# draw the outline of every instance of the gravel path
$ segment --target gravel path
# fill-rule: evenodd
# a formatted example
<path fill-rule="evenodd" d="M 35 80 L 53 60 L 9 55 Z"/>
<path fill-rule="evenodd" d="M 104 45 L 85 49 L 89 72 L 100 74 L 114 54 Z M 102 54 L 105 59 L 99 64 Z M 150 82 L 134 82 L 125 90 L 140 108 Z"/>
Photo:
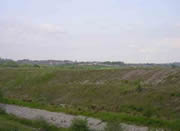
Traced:
<path fill-rule="evenodd" d="M 2 109 L 9 114 L 12 114 L 18 117 L 33 120 L 43 119 L 44 120 L 51 124 L 56 125 L 54 126 L 66 128 L 70 127 L 71 124 L 73 119 L 78 118 L 83 119 L 87 119 L 88 123 L 88 125 L 91 129 L 100 130 L 102 131 L 105 128 L 106 124 L 107 123 L 100 121 L 102 120 L 87 117 L 81 116 L 68 115 L 68 114 L 47 111 L 45 110 L 35 109 L 24 107 L 14 105 L 4 104 L 0 104 L 0 108 Z M 122 126 L 125 130 L 126 131 L 148 131 L 148 128 L 146 127 L 141 127 L 132 125 L 122 124 Z"/>

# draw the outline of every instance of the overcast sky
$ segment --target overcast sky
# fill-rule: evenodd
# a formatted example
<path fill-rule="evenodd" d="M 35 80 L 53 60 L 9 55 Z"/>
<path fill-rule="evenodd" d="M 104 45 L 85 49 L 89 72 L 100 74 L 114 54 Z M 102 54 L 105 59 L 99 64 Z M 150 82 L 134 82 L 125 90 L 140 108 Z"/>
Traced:
<path fill-rule="evenodd" d="M 98 61 L 120 61 L 137 63 L 140 62 L 152 62 L 159 63 L 180 61 L 180 0 L 0 0 L 0 57 L 6 58 L 19 59 L 53 59 L 62 60 L 66 59 L 70 60 L 91 61 L 97 60 Z"/>

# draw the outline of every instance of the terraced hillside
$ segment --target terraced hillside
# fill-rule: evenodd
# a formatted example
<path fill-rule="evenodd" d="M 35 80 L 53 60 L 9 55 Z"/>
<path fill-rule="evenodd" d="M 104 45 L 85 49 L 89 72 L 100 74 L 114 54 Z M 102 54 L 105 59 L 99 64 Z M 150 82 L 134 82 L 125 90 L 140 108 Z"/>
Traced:
<path fill-rule="evenodd" d="M 19 100 L 26 103 L 37 103 L 43 105 L 47 105 L 55 107 L 61 107 L 75 110 L 83 114 L 83 112 L 104 112 L 121 113 L 133 117 L 139 117 L 151 119 L 158 119 L 172 121 L 178 121 L 180 117 L 180 68 L 133 68 L 111 69 L 105 69 L 97 70 L 99 69 L 88 70 L 74 69 L 46 68 L 0 68 L 0 86 L 3 97 L 9 100 Z M 103 116 L 104 119 L 111 119 Z M 138 122 L 144 124 L 143 120 L 142 122 Z"/>

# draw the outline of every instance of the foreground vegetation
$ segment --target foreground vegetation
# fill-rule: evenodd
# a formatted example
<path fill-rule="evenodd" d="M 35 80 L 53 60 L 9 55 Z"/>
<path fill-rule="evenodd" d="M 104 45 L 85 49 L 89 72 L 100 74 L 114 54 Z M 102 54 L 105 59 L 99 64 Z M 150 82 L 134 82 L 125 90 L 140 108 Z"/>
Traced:
<path fill-rule="evenodd" d="M 44 109 L 55 112 L 64 112 L 68 114 L 78 115 L 82 115 L 91 117 L 98 118 L 104 121 L 112 123 L 121 123 L 123 122 L 131 124 L 141 125 L 145 125 L 149 127 L 162 128 L 166 129 L 179 130 L 180 128 L 180 120 L 164 120 L 156 118 L 151 118 L 140 116 L 133 116 L 126 113 L 108 112 L 104 112 L 106 111 L 99 112 L 84 110 L 79 110 L 75 108 L 63 107 L 59 106 L 49 105 L 36 103 L 30 102 L 32 103 L 26 102 L 24 102 L 19 100 L 15 100 L 1 99 L 0 102 L 3 103 L 13 104 L 23 106 L 34 108 Z"/>
<path fill-rule="evenodd" d="M 58 128 L 54 126 L 47 123 L 43 119 L 37 120 L 30 120 L 19 118 L 15 117 L 17 116 L 7 114 L 2 110 L 0 110 L 0 131 L 91 131 L 93 130 L 89 129 L 88 124 L 86 120 L 78 119 L 74 119 L 70 127 L 66 129 L 64 128 Z M 105 129 L 105 131 L 122 131 L 122 129 L 120 125 L 115 123 L 109 123 Z"/>
<path fill-rule="evenodd" d="M 86 120 L 76 119 L 74 119 L 70 128 L 64 129 L 66 128 L 58 128 L 54 126 L 47 123 L 46 122 L 46 121 L 42 119 L 38 120 L 30 120 L 19 118 L 15 117 L 17 116 L 7 114 L 2 110 L 0 110 L 0 131 L 93 131 L 89 129 L 88 125 Z M 109 129 L 108 131 L 110 131 Z"/>
<path fill-rule="evenodd" d="M 30 120 L 14 117 L 16 116 L 6 114 L 4 111 L 0 110 L 0 131 L 69 131 L 69 129 L 58 128 L 54 126 L 48 124 L 43 120 Z"/>
<path fill-rule="evenodd" d="M 81 69 L 56 68 L 49 67 L 37 68 L 0 68 L 0 86 L 3 98 L 0 102 L 15 104 L 32 107 L 50 110 L 51 111 L 60 111 L 73 114 L 79 114 L 96 117 L 106 121 L 115 121 L 133 123 L 141 125 L 146 125 L 156 127 L 163 127 L 170 128 L 174 130 L 180 130 L 180 91 L 180 72 L 179 68 L 123 68 L 117 69 L 113 68 L 107 69 L 79 68 Z"/>

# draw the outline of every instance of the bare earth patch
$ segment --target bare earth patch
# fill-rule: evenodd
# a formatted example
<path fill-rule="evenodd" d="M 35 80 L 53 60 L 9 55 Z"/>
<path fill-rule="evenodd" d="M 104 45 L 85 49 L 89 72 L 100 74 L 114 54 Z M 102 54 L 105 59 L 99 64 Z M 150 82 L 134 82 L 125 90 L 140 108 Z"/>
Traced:
<path fill-rule="evenodd" d="M 56 112 L 52 112 L 44 110 L 28 108 L 26 107 L 22 107 L 14 105 L 4 104 L 0 104 L 0 108 L 2 109 L 9 114 L 12 114 L 18 117 L 27 119 L 34 120 L 42 119 L 46 121 L 51 124 L 56 125 L 54 126 L 66 128 L 70 127 L 71 124 L 73 119 L 78 118 L 82 119 L 86 119 L 88 122 L 88 124 L 89 128 L 102 131 L 106 127 L 106 123 L 98 119 L 81 116 L 68 115 L 68 114 Z M 133 125 L 121 124 L 124 131 L 147 131 L 149 130 L 148 127 L 142 127 Z"/>

